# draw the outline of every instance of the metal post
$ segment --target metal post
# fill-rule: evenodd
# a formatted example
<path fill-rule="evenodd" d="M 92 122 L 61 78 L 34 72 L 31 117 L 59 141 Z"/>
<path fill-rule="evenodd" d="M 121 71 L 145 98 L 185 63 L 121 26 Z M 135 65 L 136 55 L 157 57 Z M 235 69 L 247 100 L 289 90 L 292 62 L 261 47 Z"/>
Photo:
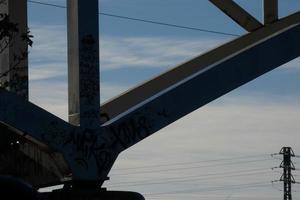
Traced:
<path fill-rule="evenodd" d="M 266 24 L 270 24 L 278 20 L 278 0 L 264 0 L 264 6 L 263 4 L 264 10 L 264 23 Z"/>
<path fill-rule="evenodd" d="M 98 0 L 89 0 L 88 2 L 85 0 L 67 0 L 68 14 L 68 67 L 69 71 L 68 75 L 69 79 L 69 122 L 73 124 L 91 128 L 99 126 L 100 122 L 100 99 L 99 64 L 99 35 L 98 4 Z"/>
<path fill-rule="evenodd" d="M 232 19 L 246 30 L 249 32 L 252 32 L 262 27 L 263 25 L 254 17 L 245 10 L 240 6 L 232 0 L 225 0 L 227 1 L 221 0 L 210 0 L 211 4 L 212 3 L 221 10 Z"/>

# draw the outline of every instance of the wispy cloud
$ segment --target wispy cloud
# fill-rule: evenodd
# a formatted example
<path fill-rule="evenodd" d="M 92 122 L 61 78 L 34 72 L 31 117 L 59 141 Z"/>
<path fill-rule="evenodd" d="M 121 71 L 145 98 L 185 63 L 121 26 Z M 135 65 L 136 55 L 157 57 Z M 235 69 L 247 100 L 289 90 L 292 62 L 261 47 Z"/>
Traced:
<path fill-rule="evenodd" d="M 223 40 L 203 39 L 198 40 L 177 38 L 153 37 L 114 37 L 102 36 L 100 44 L 100 50 L 101 70 L 112 70 L 125 69 L 130 70 L 136 68 L 160 68 L 164 69 L 175 65 L 203 52 L 208 49 L 223 42 Z M 30 94 L 32 101 L 46 108 L 47 102 L 51 104 L 47 107 L 51 111 L 66 119 L 66 109 L 60 109 L 67 104 L 67 38 L 66 27 L 59 25 L 46 25 L 36 24 L 31 27 L 32 34 L 34 35 L 34 43 L 33 47 L 30 51 L 30 83 L 31 90 Z M 129 89 L 129 86 L 119 82 L 101 82 L 101 100 L 102 102 Z M 51 102 L 52 97 L 58 101 L 56 97 L 62 98 L 60 103 L 56 102 L 54 107 Z M 46 87 L 48 92 L 44 93 Z M 57 106 L 61 106 L 56 111 Z"/>
<path fill-rule="evenodd" d="M 213 39 L 209 38 L 191 39 L 159 37 L 118 37 L 102 36 L 100 44 L 100 61 L 102 70 L 108 70 L 140 68 L 169 68 L 183 62 L 207 51 L 225 42 L 225 39 Z M 57 25 L 46 26 L 42 25 L 33 25 L 31 29 L 34 36 L 34 46 L 31 50 L 30 56 L 31 66 L 31 79 L 47 78 L 47 74 L 51 77 L 67 74 L 67 38 L 66 27 Z M 296 59 L 281 67 L 284 70 L 296 70 L 300 69 L 300 59 Z"/>
<path fill-rule="evenodd" d="M 49 79 L 43 80 L 32 81 L 30 85 L 30 101 L 38 105 L 46 110 L 67 121 L 68 119 L 68 88 L 66 80 L 58 80 Z M 101 102 L 107 101 L 108 99 L 113 97 L 127 90 L 129 88 L 125 86 L 102 83 L 101 88 Z"/>
<path fill-rule="evenodd" d="M 32 80 L 39 80 L 52 78 L 62 76 L 66 76 L 67 72 L 67 44 L 66 31 L 65 27 L 61 26 L 51 26 L 35 25 L 31 27 L 32 34 L 34 35 L 34 40 L 33 38 L 34 44 L 32 49 L 31 47 L 29 56 L 30 66 L 29 70 L 30 74 L 29 79 Z"/>
<path fill-rule="evenodd" d="M 100 58 L 102 70 L 108 70 L 121 68 L 142 67 L 163 67 L 177 64 L 200 54 L 224 42 L 224 39 L 208 39 L 210 38 L 194 39 L 171 38 L 163 37 L 116 37 L 102 36 L 100 43 Z M 34 40 L 34 45 L 30 55 L 35 68 L 41 63 L 52 63 L 56 64 L 60 62 L 65 64 L 67 59 L 67 40 L 66 27 L 62 26 L 53 26 L 35 25 L 30 28 L 35 37 Z"/>
<path fill-rule="evenodd" d="M 135 67 L 144 68 L 142 67 L 153 68 L 171 66 L 177 65 L 179 63 L 196 56 L 224 42 L 224 40 L 212 39 L 205 38 L 197 40 L 193 39 L 172 38 L 160 37 L 131 37 L 127 38 L 113 37 L 103 37 L 103 38 L 100 44 L 101 48 L 101 63 L 104 70 L 120 68 L 128 68 Z"/>
<path fill-rule="evenodd" d="M 241 165 L 237 164 L 230 168 L 222 167 L 216 168 L 212 167 L 204 169 L 200 168 L 188 169 L 181 171 L 164 171 L 159 173 L 135 174 L 128 176 L 117 176 L 117 168 L 137 167 L 163 163 L 176 163 L 234 156 L 261 155 L 275 152 L 285 145 L 293 146 L 296 152 L 300 152 L 300 147 L 297 142 L 300 138 L 300 126 L 298 122 L 300 117 L 300 107 L 298 96 L 267 96 L 260 96 L 259 87 L 256 93 L 238 95 L 237 93 L 226 95 L 219 100 L 196 111 L 179 120 L 121 154 L 112 172 L 109 189 L 120 182 L 138 180 L 142 181 L 184 176 L 200 176 L 206 173 L 212 173 L 243 168 L 251 169 L 259 167 L 269 168 L 279 164 L 275 161 L 257 162 Z M 130 70 L 137 68 L 163 68 L 175 65 L 199 54 L 225 41 L 206 38 L 192 39 L 157 37 L 128 37 L 124 38 L 103 36 L 100 43 L 101 47 L 101 67 L 105 70 L 117 70 L 123 68 Z M 65 26 L 44 26 L 38 25 L 31 28 L 35 38 L 35 43 L 30 55 L 30 68 L 31 76 L 30 91 L 31 101 L 67 120 L 67 57 L 66 52 L 67 46 Z M 227 177 L 226 179 L 197 182 L 176 183 L 160 185 L 120 187 L 114 189 L 131 190 L 147 193 L 163 191 L 173 191 L 179 188 L 200 188 L 206 186 L 238 184 L 244 182 L 244 177 L 236 178 Z M 102 101 L 112 97 L 126 90 L 128 86 L 118 82 L 101 82 Z M 163 199 L 184 199 L 188 196 L 192 199 L 198 199 L 199 195 L 195 194 L 183 194 L 181 195 L 167 196 Z M 282 70 L 299 70 L 298 59 L 286 65 Z M 242 193 L 238 191 L 233 196 L 246 199 L 254 192 L 250 190 Z M 274 174 L 267 174 L 259 177 L 260 180 L 268 182 L 278 177 Z M 230 189 L 224 192 L 217 193 L 218 197 L 227 196 Z M 274 193 L 271 189 L 260 192 L 261 194 Z M 249 180 L 255 181 L 256 176 L 248 176 Z"/>
<path fill-rule="evenodd" d="M 252 98 L 241 98 L 234 96 L 220 98 L 221 103 L 212 103 L 188 115 L 134 146 L 121 155 L 111 173 L 111 181 L 107 184 L 108 188 L 137 191 L 148 194 L 169 191 L 188 190 L 193 189 L 197 192 L 194 197 L 204 195 L 215 195 L 224 196 L 224 191 L 205 192 L 203 189 L 220 185 L 225 187 L 226 191 L 235 191 L 236 196 L 252 196 L 257 189 L 251 190 L 235 190 L 229 185 L 258 182 L 263 182 L 270 185 L 257 192 L 255 199 L 263 199 L 263 194 L 278 195 L 271 186 L 270 181 L 281 176 L 270 169 L 274 166 L 278 166 L 280 161 L 271 158 L 269 154 L 278 152 L 283 145 L 292 146 L 297 153 L 300 148 L 298 143 L 300 127 L 296 120 L 300 117 L 300 102 L 292 102 L 284 100 L 272 103 Z M 223 173 L 248 169 L 252 169 L 265 168 L 265 173 L 258 176 L 246 175 L 247 181 L 245 181 L 245 176 L 237 177 L 235 175 L 224 178 L 207 178 L 207 174 Z M 141 184 L 113 187 L 121 182 L 130 181 L 139 183 L 156 182 L 163 182 L 171 177 L 188 177 L 186 182 L 175 181 L 162 184 Z M 171 163 L 183 163 L 232 157 L 243 156 L 244 160 L 236 161 L 228 165 L 228 161 L 212 162 L 207 161 L 203 163 L 176 166 Z M 168 195 L 158 195 L 159 198 L 182 199 L 188 197 L 192 193 L 184 193 L 180 194 Z M 118 169 L 142 167 L 150 166 L 146 169 L 118 170 Z M 149 167 L 155 165 L 167 164 L 161 167 Z M 250 159 L 254 155 L 261 155 L 261 157 Z M 175 168 L 183 168 L 180 170 L 171 170 Z M 147 173 L 138 173 L 141 171 L 147 171 Z M 201 179 L 197 181 L 188 179 Z M 149 200 L 154 196 L 149 195 Z M 252 160 L 256 162 L 248 162 Z"/>

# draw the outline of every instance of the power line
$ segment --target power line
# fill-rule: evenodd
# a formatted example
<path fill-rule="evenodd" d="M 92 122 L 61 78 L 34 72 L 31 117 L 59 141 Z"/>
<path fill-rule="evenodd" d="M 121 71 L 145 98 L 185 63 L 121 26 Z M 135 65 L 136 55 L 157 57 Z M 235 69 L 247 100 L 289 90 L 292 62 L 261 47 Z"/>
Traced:
<path fill-rule="evenodd" d="M 271 184 L 272 182 L 272 186 L 274 189 L 279 191 L 282 192 L 283 190 L 276 187 L 275 187 L 274 183 L 276 182 L 272 181 Z"/>
<path fill-rule="evenodd" d="M 191 30 L 210 33 L 217 34 L 219 34 L 229 36 L 236 36 L 236 37 L 240 36 L 240 35 L 224 32 L 208 30 L 209 29 L 202 29 L 194 27 L 185 26 L 174 24 L 162 22 L 150 20 L 137 18 L 130 17 L 118 15 L 106 13 L 101 12 L 100 14 L 106 16 L 112 17 L 125 19 L 129 20 L 142 22 L 149 23 L 153 24 L 166 26 L 178 28 Z"/>
<path fill-rule="evenodd" d="M 157 185 L 164 184 L 173 183 L 196 182 L 206 180 L 218 179 L 230 177 L 243 177 L 253 175 L 262 174 L 266 174 L 266 171 L 261 171 L 263 172 L 256 172 L 241 174 L 237 174 L 212 177 L 200 178 L 185 179 L 173 180 L 168 181 L 154 182 L 139 182 L 132 184 L 127 184 L 109 185 L 112 187 L 116 187 L 133 186 L 150 185 Z"/>
<path fill-rule="evenodd" d="M 231 190 L 235 190 L 249 188 L 262 187 L 266 187 L 266 186 L 270 187 L 270 183 L 262 182 L 259 182 L 255 183 L 241 184 L 235 185 L 231 185 L 215 187 L 201 188 L 197 189 L 179 190 L 165 192 L 153 193 L 143 194 L 146 196 L 153 196 L 171 194 L 177 194 L 190 193 L 209 192 L 213 192 L 221 190 L 226 190 L 230 189 Z"/>
<path fill-rule="evenodd" d="M 61 5 L 48 3 L 40 2 L 41 1 L 28 0 L 28 2 L 35 4 L 40 4 L 41 5 L 53 7 L 66 9 L 68 7 Z"/>
<path fill-rule="evenodd" d="M 239 173 L 260 172 L 259 171 L 270 169 L 268 168 L 257 168 L 255 169 L 250 169 L 242 170 L 238 170 L 215 173 L 199 174 L 195 174 L 191 176 L 171 177 L 173 178 L 154 179 L 147 180 L 135 181 L 129 181 L 116 183 L 119 185 L 120 184 L 129 184 L 142 183 L 147 183 L 161 181 L 178 180 L 180 180 L 190 178 L 200 177 L 205 178 L 218 176 L 223 175 L 227 175 Z"/>
<path fill-rule="evenodd" d="M 266 161 L 267 159 L 259 160 L 253 160 L 241 162 L 231 162 L 222 164 L 204 165 L 188 167 L 176 168 L 163 169 L 139 171 L 135 172 L 127 173 L 121 173 L 111 174 L 111 176 L 117 176 L 130 175 L 135 174 L 148 173 L 163 172 L 183 170 L 199 168 L 209 167 L 222 166 L 226 165 L 241 164 L 249 163 L 254 162 Z"/>
<path fill-rule="evenodd" d="M 252 158 L 256 158 L 265 156 L 267 155 L 263 154 L 262 155 L 244 156 L 234 157 L 226 158 L 214 159 L 204 160 L 189 162 L 180 162 L 168 164 L 158 164 L 143 166 L 134 167 L 120 168 L 114 169 L 114 171 L 132 170 L 139 169 L 155 168 L 160 167 L 171 166 L 184 165 L 188 165 L 201 163 L 214 162 L 226 161 L 235 160 L 240 160 Z"/>
<path fill-rule="evenodd" d="M 139 18 L 130 17 L 121 15 L 112 14 L 112 13 L 101 12 L 98 14 L 105 16 L 122 19 L 128 20 L 135 21 L 152 24 L 177 28 L 189 30 L 197 31 L 215 34 L 230 36 L 238 37 L 241 35 L 225 32 L 217 31 L 205 29 L 194 27 L 186 26 L 175 24 L 168 23 L 164 22 L 151 20 Z M 28 0 L 28 2 L 41 5 L 48 6 L 65 9 L 66 7 L 66 6 L 48 3 L 40 2 L 41 1 Z"/>

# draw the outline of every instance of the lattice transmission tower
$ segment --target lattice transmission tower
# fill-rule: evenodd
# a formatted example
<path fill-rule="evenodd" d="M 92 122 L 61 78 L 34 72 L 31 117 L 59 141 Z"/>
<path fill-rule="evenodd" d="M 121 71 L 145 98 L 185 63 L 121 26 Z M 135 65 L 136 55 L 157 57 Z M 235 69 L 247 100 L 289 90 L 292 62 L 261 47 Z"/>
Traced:
<path fill-rule="evenodd" d="M 274 181 L 272 182 L 276 182 L 280 181 L 283 182 L 283 200 L 292 200 L 292 185 L 297 183 L 299 182 L 296 182 L 293 175 L 292 176 L 292 171 L 296 170 L 291 158 L 294 157 L 295 157 L 295 155 L 291 147 L 283 147 L 280 151 L 280 152 L 276 154 L 271 154 L 274 155 L 282 155 L 283 157 L 283 159 L 279 167 L 283 169 L 283 173 L 279 180 Z"/>

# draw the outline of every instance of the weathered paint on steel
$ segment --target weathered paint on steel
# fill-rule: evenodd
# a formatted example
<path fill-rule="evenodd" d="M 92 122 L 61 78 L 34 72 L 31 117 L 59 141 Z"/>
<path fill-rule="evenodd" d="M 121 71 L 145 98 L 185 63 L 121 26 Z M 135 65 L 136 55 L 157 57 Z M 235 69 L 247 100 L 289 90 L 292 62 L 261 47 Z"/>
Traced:
<path fill-rule="evenodd" d="M 99 33 L 98 10 L 98 0 L 90 0 L 88 3 L 84 0 L 67 0 L 68 18 L 68 67 L 69 71 L 68 75 L 69 79 L 69 119 L 70 123 L 90 128 L 99 126 L 100 116 L 100 97 L 99 64 Z"/>

